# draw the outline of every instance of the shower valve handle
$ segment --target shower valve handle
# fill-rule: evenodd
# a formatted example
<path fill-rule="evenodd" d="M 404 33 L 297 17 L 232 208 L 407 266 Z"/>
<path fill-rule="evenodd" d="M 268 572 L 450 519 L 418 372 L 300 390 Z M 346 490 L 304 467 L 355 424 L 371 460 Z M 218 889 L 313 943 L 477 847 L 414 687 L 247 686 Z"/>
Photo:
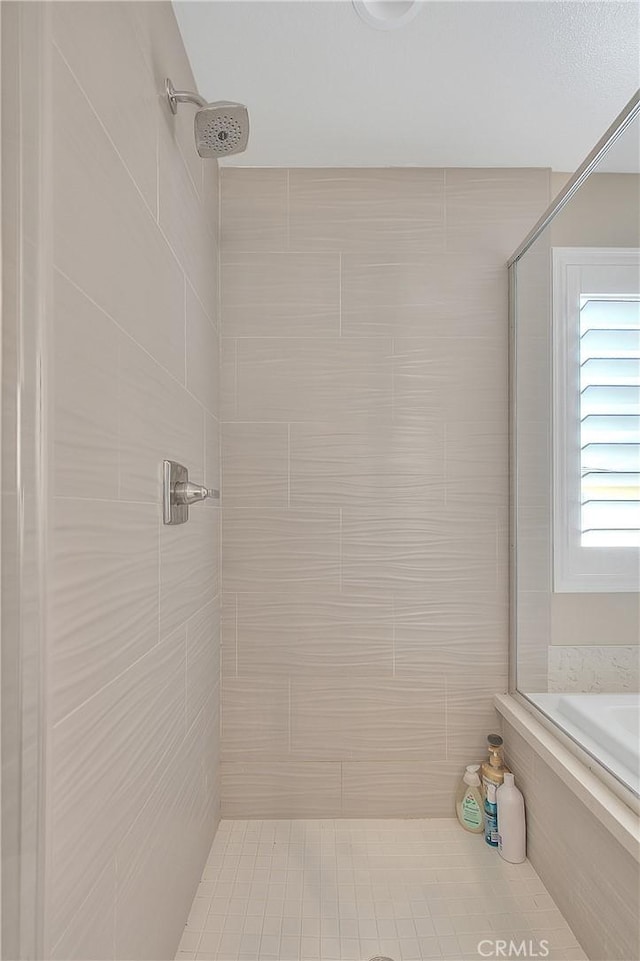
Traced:
<path fill-rule="evenodd" d="M 189 506 L 190 505 L 204 500 L 208 498 L 219 498 L 219 491 L 212 489 L 187 481 L 187 482 L 176 483 L 173 492 L 173 499 L 176 504 Z"/>
<path fill-rule="evenodd" d="M 219 491 L 190 482 L 187 467 L 174 461 L 163 460 L 163 524 L 176 525 L 185 523 L 189 518 L 189 507 L 208 498 L 219 499 Z"/>

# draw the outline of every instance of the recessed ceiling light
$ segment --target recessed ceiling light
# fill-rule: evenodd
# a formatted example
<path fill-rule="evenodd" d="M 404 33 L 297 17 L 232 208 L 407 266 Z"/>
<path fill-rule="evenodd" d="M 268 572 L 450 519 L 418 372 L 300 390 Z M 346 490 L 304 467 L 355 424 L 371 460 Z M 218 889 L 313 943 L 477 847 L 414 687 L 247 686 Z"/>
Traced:
<path fill-rule="evenodd" d="M 385 30 L 396 29 L 403 26 L 416 16 L 423 4 L 418 0 L 352 0 L 354 8 L 362 20 L 376 29 Z"/>

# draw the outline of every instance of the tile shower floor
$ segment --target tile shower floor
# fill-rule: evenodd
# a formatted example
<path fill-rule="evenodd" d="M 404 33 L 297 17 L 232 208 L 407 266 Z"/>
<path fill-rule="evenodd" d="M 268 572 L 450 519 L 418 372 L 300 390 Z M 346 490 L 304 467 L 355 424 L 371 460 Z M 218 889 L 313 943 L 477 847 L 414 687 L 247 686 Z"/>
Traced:
<path fill-rule="evenodd" d="M 421 820 L 250 820 L 221 822 L 206 865 L 176 957 L 180 959 L 228 961 L 365 961 L 381 954 L 397 961 L 496 957 L 496 940 L 515 941 L 513 957 L 545 957 L 543 940 L 548 941 L 548 961 L 584 959 L 585 954 L 530 863 L 508 865 L 478 837 L 464 832 L 454 819 Z M 524 940 L 527 954 L 519 947 Z"/>

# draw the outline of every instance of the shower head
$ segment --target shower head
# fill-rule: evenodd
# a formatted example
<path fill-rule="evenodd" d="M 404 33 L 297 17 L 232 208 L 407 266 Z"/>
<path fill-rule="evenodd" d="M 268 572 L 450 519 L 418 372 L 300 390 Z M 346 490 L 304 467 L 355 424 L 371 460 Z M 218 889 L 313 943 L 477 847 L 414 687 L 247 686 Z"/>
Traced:
<path fill-rule="evenodd" d="M 195 116 L 195 135 L 197 152 L 203 157 L 215 157 L 243 152 L 247 146 L 249 131 L 249 121 L 247 108 L 241 104 L 229 102 L 216 102 L 199 109 Z"/>
<path fill-rule="evenodd" d="M 196 148 L 201 158 L 218 157 L 236 154 L 245 151 L 249 134 L 249 119 L 247 107 L 242 104 L 224 101 L 212 103 L 208 103 L 197 94 L 185 91 L 176 91 L 171 81 L 166 79 L 166 92 L 171 110 L 175 114 L 180 103 L 194 103 L 198 108 L 195 117 L 195 134 Z"/>

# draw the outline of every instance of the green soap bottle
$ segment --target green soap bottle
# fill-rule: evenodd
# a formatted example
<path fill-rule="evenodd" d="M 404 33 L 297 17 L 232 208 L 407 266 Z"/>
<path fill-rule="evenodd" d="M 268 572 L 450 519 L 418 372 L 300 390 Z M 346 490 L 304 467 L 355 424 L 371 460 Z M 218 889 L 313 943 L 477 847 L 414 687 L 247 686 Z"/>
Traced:
<path fill-rule="evenodd" d="M 480 777 L 478 773 L 480 765 L 467 765 L 461 784 L 456 795 L 456 811 L 458 819 L 465 830 L 478 834 L 483 833 L 484 829 L 483 802 Z"/>

